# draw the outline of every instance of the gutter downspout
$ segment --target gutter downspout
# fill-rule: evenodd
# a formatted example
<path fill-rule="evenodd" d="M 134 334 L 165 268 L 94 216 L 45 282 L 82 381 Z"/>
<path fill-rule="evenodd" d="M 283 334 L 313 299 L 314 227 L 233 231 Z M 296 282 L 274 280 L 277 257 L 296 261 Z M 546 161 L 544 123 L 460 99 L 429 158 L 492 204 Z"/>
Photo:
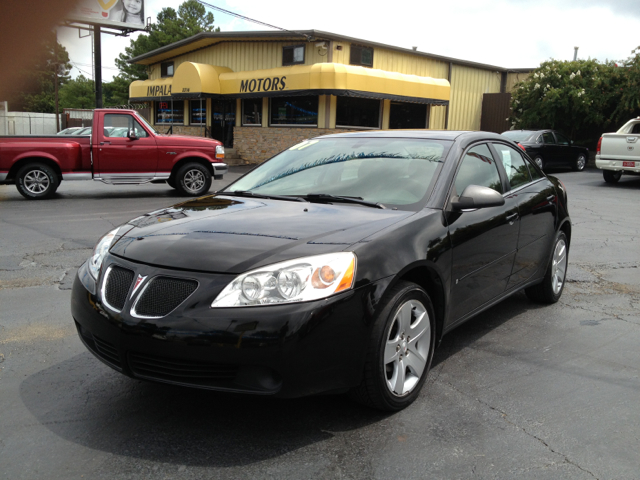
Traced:
<path fill-rule="evenodd" d="M 445 118 L 445 124 L 444 129 L 448 131 L 449 121 L 449 113 L 451 100 L 450 98 L 449 105 L 448 103 L 446 107 Z M 453 64 L 453 63 L 449 61 L 448 77 L 447 79 L 451 87 L 452 70 Z"/>

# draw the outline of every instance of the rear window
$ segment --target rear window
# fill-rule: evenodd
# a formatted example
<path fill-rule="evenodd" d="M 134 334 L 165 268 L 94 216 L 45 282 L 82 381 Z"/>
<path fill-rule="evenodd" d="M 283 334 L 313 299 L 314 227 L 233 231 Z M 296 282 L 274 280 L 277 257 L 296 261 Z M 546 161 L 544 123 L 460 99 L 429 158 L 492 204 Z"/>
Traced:
<path fill-rule="evenodd" d="M 502 135 L 515 142 L 522 142 L 528 140 L 532 136 L 534 132 L 530 131 L 515 130 L 511 131 L 503 132 Z"/>

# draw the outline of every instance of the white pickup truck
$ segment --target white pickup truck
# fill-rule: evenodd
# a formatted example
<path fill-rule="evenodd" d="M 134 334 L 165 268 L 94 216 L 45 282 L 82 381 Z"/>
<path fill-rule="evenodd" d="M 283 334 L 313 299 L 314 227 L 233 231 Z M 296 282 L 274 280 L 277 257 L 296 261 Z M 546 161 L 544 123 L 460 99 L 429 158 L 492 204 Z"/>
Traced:
<path fill-rule="evenodd" d="M 615 133 L 607 133 L 602 135 L 598 142 L 596 156 L 596 166 L 603 171 L 604 180 L 609 183 L 616 183 L 621 177 L 623 172 L 630 173 L 640 173 L 640 116 L 628 122 Z"/>

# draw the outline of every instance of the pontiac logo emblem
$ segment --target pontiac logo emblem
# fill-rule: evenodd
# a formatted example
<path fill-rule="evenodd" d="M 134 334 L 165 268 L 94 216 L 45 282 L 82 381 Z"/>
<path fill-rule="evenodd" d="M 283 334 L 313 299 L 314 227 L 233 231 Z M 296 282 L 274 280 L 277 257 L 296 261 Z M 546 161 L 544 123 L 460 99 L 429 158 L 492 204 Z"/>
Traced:
<path fill-rule="evenodd" d="M 147 277 L 143 277 L 140 275 L 139 274 L 135 282 L 131 296 L 132 297 L 133 297 L 137 290 Z"/>

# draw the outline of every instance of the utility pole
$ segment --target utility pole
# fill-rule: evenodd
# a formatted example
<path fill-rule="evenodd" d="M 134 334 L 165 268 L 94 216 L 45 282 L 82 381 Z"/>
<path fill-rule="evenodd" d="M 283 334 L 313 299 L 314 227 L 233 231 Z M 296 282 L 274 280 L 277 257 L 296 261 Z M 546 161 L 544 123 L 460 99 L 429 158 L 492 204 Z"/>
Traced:
<path fill-rule="evenodd" d="M 101 33 L 99 25 L 94 25 L 93 29 L 94 31 L 93 39 L 94 43 L 94 62 L 95 68 L 94 77 L 96 108 L 103 108 L 102 88 L 101 65 Z"/>
<path fill-rule="evenodd" d="M 55 105 L 56 127 L 56 133 L 60 132 L 59 102 L 58 89 L 59 77 L 59 64 L 58 49 L 57 30 L 55 30 L 54 45 L 54 64 L 55 72 L 54 76 L 55 98 Z"/>
<path fill-rule="evenodd" d="M 576 61 L 577 60 L 577 56 L 579 47 L 577 46 L 575 46 L 574 49 L 574 54 L 573 61 Z"/>

